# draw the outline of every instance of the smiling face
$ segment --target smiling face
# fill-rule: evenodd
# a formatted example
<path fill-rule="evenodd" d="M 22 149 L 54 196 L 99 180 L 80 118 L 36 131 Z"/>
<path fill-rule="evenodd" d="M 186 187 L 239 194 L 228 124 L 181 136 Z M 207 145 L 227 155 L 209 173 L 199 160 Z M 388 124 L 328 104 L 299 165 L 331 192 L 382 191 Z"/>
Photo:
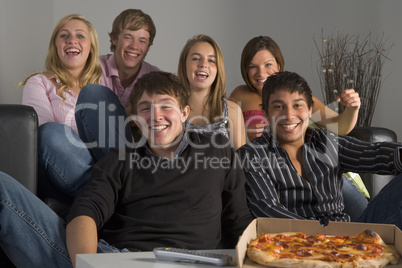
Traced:
<path fill-rule="evenodd" d="M 264 83 L 268 77 L 279 71 L 280 67 L 274 57 L 267 49 L 264 49 L 259 51 L 255 54 L 250 62 L 248 69 L 248 77 L 253 87 L 258 90 L 259 94 L 261 94 Z"/>
<path fill-rule="evenodd" d="M 169 152 L 174 152 L 181 140 L 177 138 L 181 135 L 183 128 L 182 123 L 186 121 L 189 113 L 189 106 L 185 106 L 183 110 L 181 110 L 178 102 L 173 96 L 162 94 L 155 94 L 151 96 L 144 92 L 138 102 L 137 107 L 137 118 L 135 121 L 136 125 L 140 128 L 142 135 L 148 140 L 148 144 L 152 151 L 158 155 L 162 156 Z"/>
<path fill-rule="evenodd" d="M 268 102 L 268 115 L 271 126 L 271 132 L 276 136 L 280 146 L 292 144 L 298 146 L 302 146 L 304 142 L 304 135 L 307 128 L 312 111 L 311 107 L 309 108 L 305 96 L 296 91 L 292 93 L 285 89 L 279 89 L 270 95 Z"/>
<path fill-rule="evenodd" d="M 74 19 L 65 23 L 58 32 L 56 36 L 55 42 L 58 56 L 63 64 L 77 77 L 81 74 L 86 64 L 88 57 L 90 53 L 91 45 L 88 28 L 85 23 L 79 20 Z"/>
<path fill-rule="evenodd" d="M 186 75 L 190 85 L 191 90 L 196 90 L 209 89 L 215 80 L 217 74 L 216 55 L 214 48 L 210 44 L 206 42 L 198 42 L 193 45 L 189 51 L 186 61 Z"/>
<path fill-rule="evenodd" d="M 116 39 L 112 41 L 115 46 L 115 50 L 114 53 L 118 69 L 123 71 L 127 73 L 136 74 L 140 68 L 141 64 L 148 52 L 150 44 L 150 35 L 148 31 L 144 29 L 133 31 L 126 28 L 122 30 Z"/>

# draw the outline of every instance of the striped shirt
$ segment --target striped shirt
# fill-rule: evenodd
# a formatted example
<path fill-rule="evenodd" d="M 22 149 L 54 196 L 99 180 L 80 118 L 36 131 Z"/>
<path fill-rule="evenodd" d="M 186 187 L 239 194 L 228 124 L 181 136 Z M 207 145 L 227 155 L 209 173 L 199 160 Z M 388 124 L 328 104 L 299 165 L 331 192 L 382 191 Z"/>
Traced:
<path fill-rule="evenodd" d="M 325 218 L 334 221 L 350 221 L 349 215 L 343 213 L 344 207 L 342 193 L 343 182 L 341 174 L 348 171 L 366 173 L 396 174 L 402 171 L 402 166 L 399 149 L 400 143 L 392 142 L 372 143 L 364 142 L 348 136 L 338 136 L 332 133 L 327 133 L 317 129 L 307 129 L 305 142 L 302 151 L 302 163 L 306 178 L 302 178 L 295 169 L 286 151 L 279 146 L 278 142 L 266 125 L 263 135 L 238 149 L 238 154 L 240 162 L 243 166 L 247 178 L 246 187 L 248 200 L 250 209 L 255 217 L 265 217 L 320 220 Z"/>
<path fill-rule="evenodd" d="M 73 129 L 78 134 L 75 118 L 75 109 L 78 96 L 77 94 L 70 90 L 63 93 L 65 99 L 64 99 L 58 95 L 58 89 L 62 86 L 53 78 L 48 78 L 43 75 L 39 74 L 30 77 L 24 86 L 22 100 L 22 104 L 32 106 L 36 112 L 38 116 L 39 125 L 42 125 L 48 122 L 55 122 L 67 125 Z"/>

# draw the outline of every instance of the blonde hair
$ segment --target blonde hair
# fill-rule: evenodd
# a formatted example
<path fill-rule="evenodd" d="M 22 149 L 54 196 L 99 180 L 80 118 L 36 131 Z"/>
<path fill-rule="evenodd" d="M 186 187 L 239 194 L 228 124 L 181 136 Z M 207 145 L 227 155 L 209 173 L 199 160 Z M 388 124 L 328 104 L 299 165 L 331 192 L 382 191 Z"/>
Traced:
<path fill-rule="evenodd" d="M 204 107 L 209 106 L 209 112 L 208 119 L 212 122 L 216 118 L 221 116 L 223 111 L 223 104 L 222 99 L 226 97 L 226 77 L 223 56 L 222 52 L 219 46 L 212 38 L 208 36 L 203 34 L 199 34 L 188 40 L 181 52 L 179 60 L 177 75 L 186 89 L 190 91 L 190 84 L 187 77 L 186 66 L 186 62 L 190 49 L 197 43 L 202 42 L 206 42 L 210 44 L 214 49 L 216 54 L 216 58 L 217 74 L 215 80 L 212 84 L 209 92 L 207 97 L 204 101 Z"/>
<path fill-rule="evenodd" d="M 47 57 L 45 63 L 45 71 L 40 73 L 34 73 L 28 77 L 18 85 L 24 85 L 30 77 L 39 74 L 45 75 L 49 79 L 57 86 L 59 86 L 55 83 L 59 82 L 62 86 L 58 90 L 58 95 L 64 99 L 64 92 L 68 90 L 68 88 L 72 88 L 78 85 L 82 88 L 86 85 L 99 83 L 102 73 L 99 58 L 99 45 L 97 33 L 93 25 L 82 16 L 78 14 L 72 14 L 66 16 L 59 20 L 54 29 L 50 39 Z M 77 79 L 72 75 L 68 69 L 62 62 L 57 53 L 56 41 L 57 35 L 60 30 L 65 24 L 72 20 L 79 20 L 86 24 L 88 29 L 91 46 L 89 55 L 81 77 Z M 52 76 L 58 82 L 52 81 Z"/>

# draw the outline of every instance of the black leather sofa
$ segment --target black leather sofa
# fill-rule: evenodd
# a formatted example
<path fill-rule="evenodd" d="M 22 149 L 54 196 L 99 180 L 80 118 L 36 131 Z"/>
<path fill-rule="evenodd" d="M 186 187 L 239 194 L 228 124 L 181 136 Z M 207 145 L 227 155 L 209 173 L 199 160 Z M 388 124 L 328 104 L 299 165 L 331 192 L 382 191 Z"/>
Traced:
<path fill-rule="evenodd" d="M 355 127 L 349 134 L 349 135 L 357 138 L 364 141 L 373 142 L 393 141 L 397 141 L 397 136 L 395 132 L 390 129 L 386 128 L 378 127 Z M 365 173 L 360 175 L 369 193 L 371 198 L 378 194 L 381 189 L 391 180 L 396 176 L 394 175 L 385 175 L 371 174 Z"/>

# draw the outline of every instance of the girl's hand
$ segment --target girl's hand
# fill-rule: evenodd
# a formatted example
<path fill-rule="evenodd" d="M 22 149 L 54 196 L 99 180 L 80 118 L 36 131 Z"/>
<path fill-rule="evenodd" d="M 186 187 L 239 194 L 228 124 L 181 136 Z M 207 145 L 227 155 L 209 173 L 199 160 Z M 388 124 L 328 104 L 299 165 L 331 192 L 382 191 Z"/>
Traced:
<path fill-rule="evenodd" d="M 262 119 L 260 122 L 252 125 L 249 125 L 247 128 L 247 136 L 249 140 L 249 141 L 253 140 L 253 139 L 261 136 L 265 126 L 267 125 Z"/>

